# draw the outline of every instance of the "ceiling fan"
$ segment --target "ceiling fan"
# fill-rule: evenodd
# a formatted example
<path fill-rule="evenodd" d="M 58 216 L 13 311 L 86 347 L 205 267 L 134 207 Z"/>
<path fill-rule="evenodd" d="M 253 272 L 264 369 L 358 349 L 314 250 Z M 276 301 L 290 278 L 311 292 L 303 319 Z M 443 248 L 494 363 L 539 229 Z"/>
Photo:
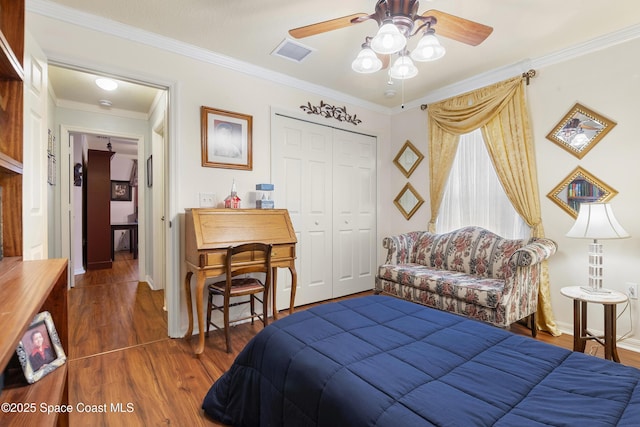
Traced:
<path fill-rule="evenodd" d="M 356 72 L 367 73 L 375 72 L 388 65 L 391 53 L 400 55 L 389 72 L 392 77 L 402 79 L 410 78 L 417 74 L 417 69 L 410 58 L 417 61 L 428 61 L 441 58 L 444 54 L 444 49 L 437 40 L 434 33 L 473 46 L 480 45 L 491 33 L 494 28 L 437 10 L 429 10 L 421 14 L 418 13 L 419 2 L 415 0 L 377 0 L 374 14 L 358 13 L 288 30 L 291 36 L 299 39 L 343 28 L 370 20 L 375 20 L 380 28 L 375 37 L 367 37 L 362 50 L 351 66 Z M 424 35 L 412 53 L 406 49 L 407 39 L 420 34 Z"/>

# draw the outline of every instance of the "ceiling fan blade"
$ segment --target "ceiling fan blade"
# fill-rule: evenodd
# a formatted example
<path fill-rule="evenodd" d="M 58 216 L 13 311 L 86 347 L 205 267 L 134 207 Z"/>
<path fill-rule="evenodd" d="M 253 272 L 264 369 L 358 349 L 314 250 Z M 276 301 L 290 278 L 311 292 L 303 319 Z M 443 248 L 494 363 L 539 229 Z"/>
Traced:
<path fill-rule="evenodd" d="M 437 35 L 443 36 L 455 40 L 474 46 L 476 46 L 483 42 L 492 32 L 493 28 L 476 22 L 443 12 L 436 10 L 428 10 L 422 14 L 423 17 L 432 16 L 436 18 L 437 22 L 433 27 Z"/>
<path fill-rule="evenodd" d="M 362 13 L 358 13 L 338 18 L 329 20 L 293 29 L 289 30 L 289 34 L 293 37 L 298 39 L 315 35 L 346 27 L 362 22 L 362 20 L 358 19 L 369 15 L 368 14 Z"/>

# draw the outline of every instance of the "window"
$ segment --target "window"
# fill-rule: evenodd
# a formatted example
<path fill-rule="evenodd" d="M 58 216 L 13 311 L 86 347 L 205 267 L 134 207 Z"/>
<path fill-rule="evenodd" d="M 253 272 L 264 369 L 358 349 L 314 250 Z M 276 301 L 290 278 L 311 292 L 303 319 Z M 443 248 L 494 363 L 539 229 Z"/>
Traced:
<path fill-rule="evenodd" d="M 507 197 L 495 171 L 484 142 L 481 130 L 477 130 L 460 136 L 460 141 L 444 194 L 436 225 L 436 232 L 446 232 L 470 225 L 480 226 L 506 238 L 519 239 L 528 238 L 531 230 L 515 210 Z"/>

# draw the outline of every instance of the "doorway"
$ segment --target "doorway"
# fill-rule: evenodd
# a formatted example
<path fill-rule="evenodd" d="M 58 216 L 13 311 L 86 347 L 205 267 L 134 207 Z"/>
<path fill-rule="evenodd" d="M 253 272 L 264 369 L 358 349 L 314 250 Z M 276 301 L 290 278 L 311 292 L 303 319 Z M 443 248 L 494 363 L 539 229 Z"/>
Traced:
<path fill-rule="evenodd" d="M 95 268 L 96 250 L 102 255 L 97 261 L 110 265 L 115 253 L 123 249 L 132 252 L 134 262 L 138 263 L 138 217 L 140 200 L 138 162 L 139 145 L 145 142 L 140 137 L 109 134 L 97 134 L 88 132 L 70 131 L 69 136 L 71 163 L 74 175 L 70 181 L 70 204 L 73 210 L 70 240 L 71 249 L 70 268 L 75 276 L 86 273 L 86 268 Z M 109 184 L 116 184 L 118 189 L 123 189 L 123 197 L 114 197 L 109 192 Z M 106 168 L 109 175 L 105 183 L 96 181 L 98 170 Z M 104 188 L 103 195 L 96 191 L 97 187 Z M 136 276 L 136 280 L 145 281 Z M 111 224 L 112 230 L 107 229 Z M 74 279 L 72 287 L 76 284 Z M 101 165 L 96 164 L 101 160 Z"/>
<path fill-rule="evenodd" d="M 166 237 L 167 230 L 154 224 L 165 219 L 168 201 L 164 197 L 167 175 L 165 161 L 168 157 L 167 120 L 169 96 L 169 87 L 143 83 L 113 76 L 106 76 L 115 81 L 118 86 L 117 93 L 102 91 L 96 84 L 96 79 L 105 76 L 97 72 L 61 64 L 49 64 L 49 82 L 55 95 L 54 128 L 59 129 L 60 153 L 59 167 L 60 173 L 60 184 L 56 190 L 56 212 L 59 237 L 56 241 L 58 245 L 53 252 L 70 259 L 69 283 L 73 285 L 75 273 L 82 273 L 82 268 L 78 269 L 78 262 L 71 264 L 79 240 L 77 222 L 81 220 L 78 214 L 81 204 L 74 202 L 74 168 L 78 162 L 73 151 L 81 153 L 95 144 L 101 145 L 98 149 L 106 150 L 109 143 L 114 152 L 127 153 L 130 159 L 136 161 L 137 171 L 137 186 L 132 186 L 132 192 L 137 195 L 138 203 L 136 209 L 138 228 L 138 281 L 148 283 L 152 289 L 163 289 L 169 267 L 166 262 L 157 262 L 167 258 Z M 114 243 L 118 244 L 117 236 Z"/>

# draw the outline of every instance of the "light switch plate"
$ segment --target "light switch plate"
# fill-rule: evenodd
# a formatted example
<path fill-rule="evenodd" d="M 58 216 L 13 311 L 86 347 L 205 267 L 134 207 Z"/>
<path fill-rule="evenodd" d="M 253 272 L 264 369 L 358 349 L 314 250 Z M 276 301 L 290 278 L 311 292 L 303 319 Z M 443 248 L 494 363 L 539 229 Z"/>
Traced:
<path fill-rule="evenodd" d="M 206 208 L 213 208 L 215 205 L 215 194 L 213 193 L 206 193 L 202 192 L 200 193 L 199 194 L 199 207 Z"/>

